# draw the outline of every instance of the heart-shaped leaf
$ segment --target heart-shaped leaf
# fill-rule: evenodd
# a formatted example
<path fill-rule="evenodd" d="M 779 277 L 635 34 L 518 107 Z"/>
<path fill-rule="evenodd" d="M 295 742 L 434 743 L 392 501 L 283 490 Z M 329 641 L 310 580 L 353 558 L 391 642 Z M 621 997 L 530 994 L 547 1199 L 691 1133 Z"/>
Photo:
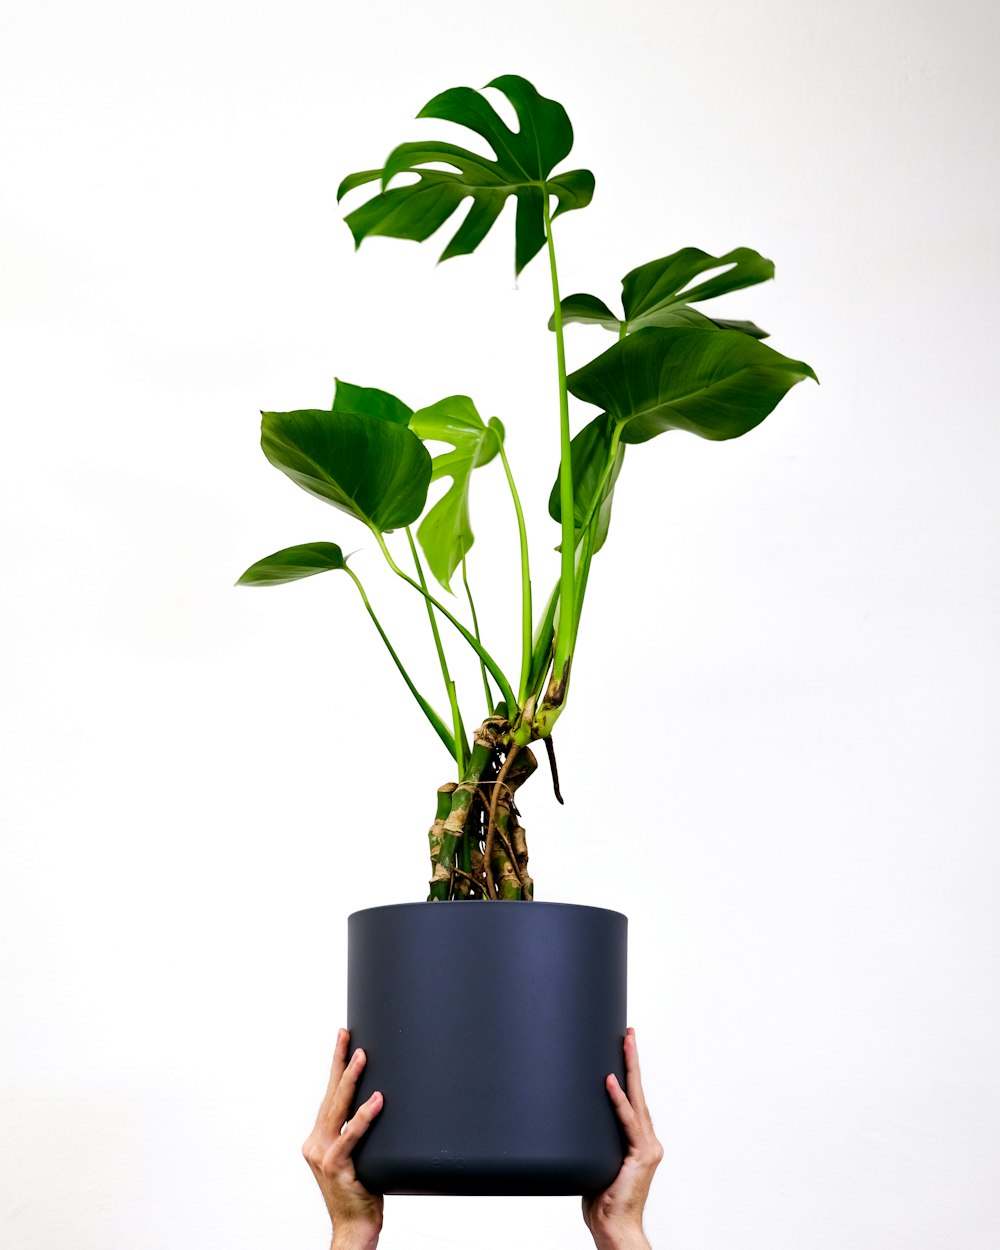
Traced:
<path fill-rule="evenodd" d="M 590 171 L 577 170 L 550 178 L 553 168 L 570 153 L 574 133 L 563 106 L 540 95 L 527 79 L 505 74 L 486 85 L 504 93 L 516 112 L 520 130 L 512 131 L 480 93 L 468 87 L 451 88 L 432 99 L 417 115 L 421 118 L 435 118 L 463 125 L 481 136 L 493 150 L 494 160 L 450 143 L 432 142 L 404 143 L 393 150 L 382 170 L 367 170 L 346 177 L 338 190 L 338 200 L 354 188 L 379 180 L 381 192 L 345 217 L 357 245 L 370 234 L 422 241 L 437 231 L 467 197 L 473 198 L 471 209 L 439 259 L 473 252 L 497 220 L 509 196 L 516 197 L 515 268 L 518 274 L 545 244 L 544 197 L 555 196 L 559 203 L 554 215 L 589 204 L 595 182 Z M 403 172 L 418 175 L 416 183 L 390 188 L 389 181 Z M 446 164 L 452 169 L 426 168 Z"/>
<path fill-rule="evenodd" d="M 614 422 L 608 413 L 603 413 L 581 429 L 571 442 L 571 462 L 574 496 L 574 520 L 576 543 L 580 541 L 580 533 L 597 511 L 598 515 L 595 533 L 594 554 L 603 547 L 608 533 L 613 495 L 624 456 L 624 447 L 614 439 Z M 557 522 L 561 522 L 560 483 L 558 475 L 549 496 L 548 508 L 550 516 Z"/>
<path fill-rule="evenodd" d="M 503 426 L 495 417 L 485 424 L 468 396 L 453 396 L 413 412 L 409 422 L 410 428 L 420 439 L 450 443 L 453 450 L 434 457 L 432 464 L 432 481 L 444 477 L 451 477 L 451 485 L 425 516 L 417 532 L 433 575 L 445 589 L 450 590 L 450 580 L 474 541 L 469 515 L 468 496 L 472 471 L 495 458 L 504 435 Z"/>
<path fill-rule="evenodd" d="M 358 413 L 315 410 L 302 410 L 285 413 L 262 413 L 261 445 L 267 459 L 304 489 L 344 511 L 380 533 L 413 523 L 422 512 L 431 476 L 431 457 L 417 436 L 406 427 L 387 420 L 374 420 Z"/>
<path fill-rule="evenodd" d="M 754 338 L 733 330 L 671 329 L 646 328 L 619 342 L 567 379 L 569 390 L 579 398 L 606 410 L 620 428 L 623 443 L 641 443 L 669 429 L 684 429 L 711 440 L 736 438 L 761 423 L 794 384 L 815 374 L 807 364 L 787 358 Z"/>
<path fill-rule="evenodd" d="M 326 571 L 346 569 L 346 561 L 339 545 L 327 542 L 317 542 L 298 545 L 280 550 L 250 566 L 238 580 L 237 585 L 276 585 L 298 580 Z"/>
<path fill-rule="evenodd" d="M 774 276 L 774 264 L 752 249 L 738 248 L 718 258 L 696 248 L 685 249 L 632 270 L 622 281 L 623 316 L 619 317 L 597 297 L 581 293 L 566 297 L 560 304 L 563 321 L 596 324 L 619 334 L 623 323 L 628 334 L 651 326 L 663 328 L 685 325 L 708 329 L 713 327 L 735 329 L 759 339 L 767 334 L 751 322 L 721 320 L 708 317 L 688 305 L 768 280 Z M 688 284 L 703 272 L 723 269 L 694 287 Z M 554 319 L 550 319 L 549 328 L 554 328 Z"/>
<path fill-rule="evenodd" d="M 412 414 L 412 410 L 395 396 L 381 389 L 357 386 L 335 378 L 335 391 L 332 409 L 336 412 L 352 412 L 406 426 Z"/>

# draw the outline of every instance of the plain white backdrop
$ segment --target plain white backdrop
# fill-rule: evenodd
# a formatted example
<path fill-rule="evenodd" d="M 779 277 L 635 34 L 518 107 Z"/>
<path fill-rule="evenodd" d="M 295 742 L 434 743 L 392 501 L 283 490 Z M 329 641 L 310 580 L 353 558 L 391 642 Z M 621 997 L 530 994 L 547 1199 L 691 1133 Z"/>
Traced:
<path fill-rule="evenodd" d="M 232 589 L 244 566 L 285 544 L 329 538 L 348 550 L 423 685 L 435 688 L 425 621 L 385 577 L 362 531 L 276 474 L 258 451 L 258 409 L 323 406 L 336 376 L 397 392 L 414 407 L 460 391 L 503 420 L 534 537 L 539 593 L 556 570 L 545 503 L 557 452 L 554 358 L 544 260 L 514 280 L 509 216 L 476 256 L 434 267 L 439 247 L 372 239 L 356 255 L 334 199 L 342 175 L 379 164 L 395 143 L 442 131 L 412 117 L 440 89 L 519 72 L 568 108 L 577 138 L 568 166 L 595 170 L 594 205 L 558 223 L 562 287 L 615 298 L 626 270 L 677 248 L 753 246 L 777 262 L 777 280 L 726 302 L 769 328 L 774 346 L 818 370 L 747 438 L 719 446 L 674 433 L 627 457 L 608 546 L 597 560 L 569 710 L 557 730 L 566 808 L 537 780 L 523 797 L 539 897 L 617 907 L 631 916 L 630 1016 L 641 1042 L 649 1102 L 667 1151 L 646 1216 L 656 1250 L 993 1250 L 1000 1240 L 1000 1114 L 997 875 L 998 626 L 997 345 L 1000 21 L 991 3 L 886 0 L 461 4 L 61 2 L 8 8 L 0 57 L 3 595 L 3 870 L 0 879 L 0 1240 L 12 1250 L 305 1250 L 327 1244 L 324 1207 L 300 1155 L 344 1010 L 345 916 L 357 907 L 423 898 L 427 822 L 450 763 L 402 689 L 345 578 L 329 577 L 265 592 Z M 384 1247 L 586 1247 L 576 1200 L 393 1199 L 387 1201 Z M 513 668 L 517 612 L 489 578 L 517 576 L 514 533 L 485 538 L 486 515 L 509 516 L 498 473 L 484 471 L 472 565 L 488 637 Z M 603 331 L 570 328 L 570 365 L 607 346 Z"/>

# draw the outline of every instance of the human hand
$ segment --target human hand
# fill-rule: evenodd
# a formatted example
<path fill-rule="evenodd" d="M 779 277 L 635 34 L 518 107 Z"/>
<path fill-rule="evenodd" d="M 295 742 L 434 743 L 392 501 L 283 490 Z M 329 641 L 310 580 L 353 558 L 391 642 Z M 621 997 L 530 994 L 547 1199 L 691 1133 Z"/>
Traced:
<path fill-rule="evenodd" d="M 629 1028 L 624 1039 L 624 1052 L 626 1071 L 626 1092 L 622 1089 L 613 1073 L 606 1078 L 606 1087 L 628 1142 L 628 1150 L 618 1175 L 606 1190 L 594 1196 L 584 1195 L 582 1203 L 584 1220 L 594 1239 L 597 1250 L 648 1250 L 649 1244 L 643 1233 L 642 1216 L 653 1175 L 664 1154 L 663 1147 L 656 1137 L 643 1094 L 634 1028 Z"/>
<path fill-rule="evenodd" d="M 383 1221 L 383 1196 L 370 1194 L 357 1178 L 350 1152 L 382 1108 L 382 1095 L 376 1091 L 348 1121 L 347 1116 L 366 1057 L 359 1048 L 348 1062 L 349 1032 L 342 1028 L 338 1033 L 328 1086 L 313 1129 L 303 1146 L 303 1154 L 315 1177 L 325 1200 L 333 1226 L 332 1250 L 372 1250 L 377 1244 Z"/>

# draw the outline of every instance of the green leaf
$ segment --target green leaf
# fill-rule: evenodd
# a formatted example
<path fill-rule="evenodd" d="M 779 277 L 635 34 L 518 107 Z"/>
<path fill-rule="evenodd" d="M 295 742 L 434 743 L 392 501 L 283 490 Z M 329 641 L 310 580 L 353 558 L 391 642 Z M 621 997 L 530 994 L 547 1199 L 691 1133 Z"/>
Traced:
<path fill-rule="evenodd" d="M 774 275 L 774 264 L 752 249 L 739 247 L 717 258 L 697 248 L 686 248 L 675 253 L 631 270 L 622 281 L 622 298 L 625 315 L 631 331 L 656 323 L 657 314 L 677 305 L 695 303 L 771 279 Z M 688 284 L 701 273 L 725 267 L 723 271 L 692 287 Z"/>
<path fill-rule="evenodd" d="M 346 569 L 346 561 L 339 545 L 327 542 L 314 542 L 286 548 L 258 561 L 247 569 L 237 581 L 236 585 L 276 585 L 298 580 L 326 571 Z"/>
<path fill-rule="evenodd" d="M 413 523 L 422 511 L 431 477 L 431 457 L 417 436 L 404 426 L 355 413 L 312 410 L 262 414 L 261 446 L 267 459 L 301 487 L 381 533 Z"/>
<path fill-rule="evenodd" d="M 603 547 L 608 533 L 613 495 L 624 456 L 624 447 L 619 444 L 615 447 L 614 462 L 610 465 L 614 440 L 614 422 L 608 413 L 603 413 L 581 429 L 571 442 L 571 464 L 573 481 L 575 541 L 580 542 L 581 531 L 596 512 L 598 517 L 595 535 L 594 554 Z M 561 522 L 560 482 L 557 474 L 548 502 L 549 515 L 557 522 Z"/>
<path fill-rule="evenodd" d="M 563 324 L 577 323 L 601 325 L 617 334 L 621 325 L 621 321 L 604 302 L 595 296 L 584 293 L 579 293 L 567 297 L 559 301 Z M 548 322 L 548 330 L 555 330 L 554 314 Z"/>
<path fill-rule="evenodd" d="M 449 443 L 453 450 L 433 457 L 431 481 L 451 477 L 451 486 L 428 512 L 421 523 L 417 533 L 434 577 L 445 589 L 450 591 L 450 579 L 475 541 L 469 517 L 468 495 L 472 471 L 494 459 L 504 436 L 503 426 L 495 417 L 485 424 L 468 396 L 452 396 L 414 412 L 410 419 L 410 429 L 421 439 Z"/>
<path fill-rule="evenodd" d="M 648 328 L 620 341 L 567 379 L 568 388 L 576 397 L 605 409 L 620 427 L 622 442 L 641 443 L 669 429 L 682 429 L 716 441 L 740 436 L 761 422 L 795 383 L 815 375 L 807 364 L 789 359 L 751 337 L 733 330 L 672 329 Z"/>
<path fill-rule="evenodd" d="M 406 426 L 413 411 L 393 394 L 377 388 L 360 387 L 335 378 L 335 392 L 332 410 L 336 412 L 352 412 Z"/>
<path fill-rule="evenodd" d="M 618 334 L 624 320 L 628 334 L 651 326 L 663 328 L 683 325 L 734 329 L 758 338 L 766 337 L 766 332 L 747 321 L 726 321 L 710 318 L 688 305 L 768 280 L 774 276 L 774 264 L 752 249 L 739 247 L 721 257 L 714 257 L 698 248 L 687 248 L 633 270 L 623 278 L 623 318 L 619 317 L 597 297 L 582 293 L 569 296 L 560 303 L 563 321 L 600 325 Z M 724 267 L 723 271 L 693 287 L 687 285 L 699 274 Z M 548 327 L 554 328 L 554 317 Z"/>
<path fill-rule="evenodd" d="M 718 329 L 732 329 L 758 339 L 763 339 L 769 337 L 769 333 L 750 321 L 742 320 L 732 320 L 716 318 L 711 318 L 711 320 Z"/>
<path fill-rule="evenodd" d="M 573 138 L 572 127 L 563 106 L 540 95 L 525 78 L 506 74 L 486 85 L 504 93 L 516 112 L 520 129 L 512 131 L 480 93 L 468 87 L 452 88 L 435 97 L 417 115 L 421 118 L 437 118 L 462 125 L 487 140 L 495 160 L 450 143 L 430 142 L 403 143 L 392 151 L 383 170 L 366 170 L 346 177 L 338 188 L 338 200 L 354 188 L 378 180 L 381 191 L 345 218 L 358 246 L 369 234 L 423 241 L 443 225 L 468 196 L 473 200 L 470 210 L 439 259 L 474 252 L 501 213 L 509 196 L 516 197 L 515 242 L 515 269 L 518 274 L 546 243 L 543 206 L 546 196 L 557 196 L 556 214 L 588 205 L 595 185 L 590 171 L 576 170 L 550 178 L 553 168 L 570 153 Z M 394 187 L 389 185 L 395 176 L 406 173 L 418 175 L 416 183 Z M 451 169 L 427 168 L 447 164 Z"/>

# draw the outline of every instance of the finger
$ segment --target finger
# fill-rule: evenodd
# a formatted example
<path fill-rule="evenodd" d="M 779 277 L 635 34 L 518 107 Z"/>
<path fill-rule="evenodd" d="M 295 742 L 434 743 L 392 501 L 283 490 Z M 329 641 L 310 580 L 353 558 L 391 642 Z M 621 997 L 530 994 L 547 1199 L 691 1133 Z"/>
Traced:
<path fill-rule="evenodd" d="M 350 1036 L 346 1029 L 340 1028 L 338 1032 L 332 1059 L 327 1088 L 317 1116 L 317 1125 L 326 1121 L 337 1089 L 346 1067 Z"/>
<path fill-rule="evenodd" d="M 624 1043 L 624 1051 L 626 1071 L 626 1087 L 628 1099 L 638 1116 L 651 1124 L 651 1119 L 643 1092 L 637 1044 L 634 1029 L 628 1028 Z"/>
<path fill-rule="evenodd" d="M 606 1080 L 606 1088 L 614 1107 L 616 1113 L 630 1145 L 638 1147 L 641 1143 L 642 1137 L 642 1130 L 640 1122 L 617 1078 L 614 1074 L 609 1074 Z"/>
<path fill-rule="evenodd" d="M 355 1050 L 344 1068 L 339 1082 L 332 1096 L 327 1103 L 324 1124 L 327 1130 L 339 1133 L 347 1118 L 350 1106 L 354 1098 L 358 1081 L 366 1063 L 366 1053 L 359 1048 Z"/>
<path fill-rule="evenodd" d="M 369 1128 L 372 1122 L 382 1109 L 383 1101 L 381 1092 L 376 1091 L 369 1099 L 360 1106 L 355 1114 L 346 1124 L 335 1147 L 341 1156 L 350 1154 L 356 1144 Z"/>

